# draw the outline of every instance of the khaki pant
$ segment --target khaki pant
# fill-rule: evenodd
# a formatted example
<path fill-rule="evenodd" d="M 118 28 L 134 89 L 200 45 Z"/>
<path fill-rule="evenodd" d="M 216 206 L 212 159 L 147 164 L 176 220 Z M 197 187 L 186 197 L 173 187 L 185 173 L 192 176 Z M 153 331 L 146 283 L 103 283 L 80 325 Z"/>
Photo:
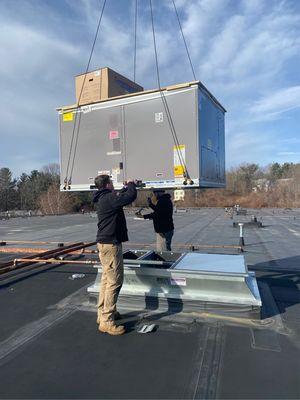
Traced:
<path fill-rule="evenodd" d="M 171 231 L 163 233 L 156 233 L 156 249 L 158 252 L 167 251 L 171 251 L 171 243 L 174 232 L 174 230 Z"/>
<path fill-rule="evenodd" d="M 99 252 L 99 256 L 102 267 L 102 273 L 98 305 L 98 316 L 102 324 L 103 323 L 109 322 L 114 320 L 113 315 L 116 310 L 116 305 L 119 293 L 121 289 L 123 281 L 123 261 L 122 244 L 102 244 L 98 243 L 97 245 Z"/>

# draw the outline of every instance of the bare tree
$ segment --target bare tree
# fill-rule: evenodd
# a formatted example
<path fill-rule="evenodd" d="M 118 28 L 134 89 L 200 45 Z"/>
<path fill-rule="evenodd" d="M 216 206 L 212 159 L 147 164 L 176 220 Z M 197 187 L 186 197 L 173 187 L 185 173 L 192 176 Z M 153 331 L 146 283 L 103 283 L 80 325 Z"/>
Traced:
<path fill-rule="evenodd" d="M 43 166 L 41 170 L 42 173 L 47 174 L 51 176 L 56 179 L 60 174 L 60 168 L 59 164 L 55 163 L 50 163 L 50 164 Z"/>
<path fill-rule="evenodd" d="M 56 184 L 52 184 L 47 191 L 41 194 L 39 198 L 39 203 L 40 209 L 43 214 L 54 215 L 72 212 L 76 203 L 76 196 L 71 193 L 60 192 L 59 188 Z"/>

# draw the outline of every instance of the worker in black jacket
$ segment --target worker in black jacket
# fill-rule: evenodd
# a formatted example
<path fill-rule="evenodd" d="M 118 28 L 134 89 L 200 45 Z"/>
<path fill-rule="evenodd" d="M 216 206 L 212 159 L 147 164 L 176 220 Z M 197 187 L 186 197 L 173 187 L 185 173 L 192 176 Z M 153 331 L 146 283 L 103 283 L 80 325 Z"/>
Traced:
<path fill-rule="evenodd" d="M 114 191 L 113 183 L 108 175 L 100 175 L 95 178 L 95 184 L 98 190 L 94 196 L 94 202 L 97 213 L 98 219 L 97 246 L 102 267 L 102 273 L 98 305 L 98 316 L 97 321 L 99 325 L 99 331 L 108 333 L 112 335 L 120 335 L 126 332 L 124 326 L 116 326 L 115 321 L 118 315 L 116 308 L 117 299 L 123 283 L 123 261 L 122 242 L 128 241 L 127 229 L 125 216 L 123 211 L 123 207 L 131 203 L 136 199 L 137 193 L 135 184 L 131 182 L 128 183 L 127 188 L 118 193 Z"/>
<path fill-rule="evenodd" d="M 151 198 L 148 198 L 148 203 L 149 207 L 154 211 L 149 214 L 143 215 L 143 219 L 152 219 L 153 221 L 154 229 L 156 233 L 156 245 L 157 251 L 164 251 L 166 250 L 171 251 L 171 243 L 174 232 L 173 215 L 173 206 L 170 194 L 165 193 L 165 191 L 161 189 L 155 189 L 153 192 L 153 202 Z"/>

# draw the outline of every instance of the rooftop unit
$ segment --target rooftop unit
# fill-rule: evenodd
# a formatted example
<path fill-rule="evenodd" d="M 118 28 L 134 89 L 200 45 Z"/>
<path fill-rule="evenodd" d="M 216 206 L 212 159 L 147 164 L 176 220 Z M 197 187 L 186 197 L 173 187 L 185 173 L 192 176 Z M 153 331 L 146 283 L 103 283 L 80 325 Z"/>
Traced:
<path fill-rule="evenodd" d="M 225 141 L 224 116 L 226 111 L 200 81 L 167 87 L 160 90 L 152 90 L 129 94 L 78 107 L 72 106 L 59 108 L 60 138 L 61 190 L 94 190 L 94 177 L 103 173 L 111 175 L 116 189 L 122 188 L 125 181 L 132 179 L 140 180 L 145 188 L 172 188 L 187 187 L 220 188 L 225 187 Z M 171 123 L 176 133 L 176 140 L 172 134 Z M 71 173 L 70 160 L 75 160 Z M 65 182 L 68 177 L 69 183 L 67 188 Z M 185 179 L 187 172 L 190 179 Z M 76 126 L 80 123 L 80 129 Z"/>

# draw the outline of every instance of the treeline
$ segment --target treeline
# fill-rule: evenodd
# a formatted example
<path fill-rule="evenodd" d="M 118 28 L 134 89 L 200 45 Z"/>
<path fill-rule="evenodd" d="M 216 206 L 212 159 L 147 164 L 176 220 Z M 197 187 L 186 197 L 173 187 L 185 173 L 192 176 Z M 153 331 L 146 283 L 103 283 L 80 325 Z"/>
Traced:
<path fill-rule="evenodd" d="M 185 191 L 185 197 L 183 201 L 178 202 L 178 206 L 187 207 L 226 207 L 235 204 L 239 204 L 244 207 L 300 207 L 300 164 L 286 163 L 282 164 L 274 163 L 266 167 L 261 167 L 257 164 L 252 163 L 239 166 L 228 171 L 226 175 L 227 185 L 226 189 L 190 189 Z M 38 212 L 45 214 L 57 214 L 93 210 L 92 193 L 86 192 L 59 192 L 59 165 L 51 164 L 44 167 L 39 171 L 34 169 L 30 174 L 23 173 L 19 178 L 13 178 L 12 172 L 7 168 L 0 168 L 0 212 L 19 210 Z M 144 190 L 139 192 L 135 205 L 140 207 L 146 205 L 149 192 Z"/>
<path fill-rule="evenodd" d="M 91 193 L 68 193 L 60 192 L 59 187 L 60 178 L 59 177 L 59 165 L 55 164 L 50 164 L 44 167 L 39 171 L 34 169 L 30 174 L 22 173 L 18 179 L 13 178 L 12 172 L 7 168 L 0 168 L 0 211 L 25 210 L 34 212 L 39 211 L 43 214 L 58 214 L 78 211 L 85 207 L 92 207 L 92 197 Z"/>
<path fill-rule="evenodd" d="M 209 207 L 229 207 L 235 204 L 250 208 L 276 207 L 281 208 L 289 207 L 294 208 L 300 207 L 300 163 L 295 164 L 291 163 L 274 163 L 266 167 L 261 167 L 256 163 L 242 165 L 227 172 L 226 177 L 226 189 L 203 189 L 187 192 L 185 197 L 184 206 Z"/>

